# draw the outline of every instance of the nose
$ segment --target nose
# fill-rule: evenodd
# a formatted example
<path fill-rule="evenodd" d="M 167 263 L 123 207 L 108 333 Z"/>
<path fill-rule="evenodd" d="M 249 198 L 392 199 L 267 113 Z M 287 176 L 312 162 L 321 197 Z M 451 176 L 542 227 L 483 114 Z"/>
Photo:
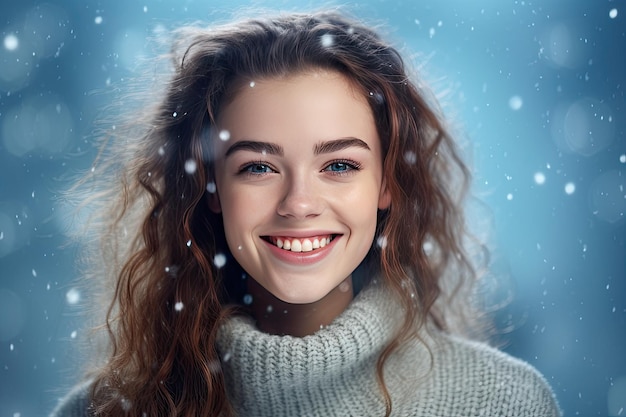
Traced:
<path fill-rule="evenodd" d="M 324 203 L 321 194 L 314 183 L 314 179 L 308 178 L 304 175 L 300 174 L 285 181 L 285 187 L 282 198 L 278 205 L 277 210 L 278 216 L 302 219 L 318 216 L 323 212 Z"/>

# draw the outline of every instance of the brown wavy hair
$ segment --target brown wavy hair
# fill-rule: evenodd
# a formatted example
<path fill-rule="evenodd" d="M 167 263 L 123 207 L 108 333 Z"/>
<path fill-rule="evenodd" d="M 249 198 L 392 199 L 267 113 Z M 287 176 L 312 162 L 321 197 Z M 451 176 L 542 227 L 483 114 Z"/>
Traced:
<path fill-rule="evenodd" d="M 216 135 L 212 130 L 221 107 L 229 99 L 228 91 L 238 80 L 280 77 L 313 68 L 336 71 L 348 77 L 368 98 L 382 145 L 384 179 L 392 198 L 390 208 L 379 213 L 377 236 L 366 259 L 372 275 L 377 275 L 391 289 L 406 313 L 400 331 L 378 359 L 377 377 L 388 416 L 392 410 L 391 398 L 383 380 L 383 365 L 389 356 L 428 322 L 442 330 L 457 333 L 476 332 L 468 291 L 477 275 L 464 248 L 466 233 L 461 205 L 470 177 L 431 93 L 408 72 L 398 51 L 380 38 L 374 30 L 350 18 L 334 13 L 292 14 L 249 20 L 212 28 L 187 27 L 177 31 L 171 55 L 174 66 L 168 82 L 151 86 L 158 99 L 131 117 L 127 124 L 111 129 L 94 170 L 98 200 L 104 203 L 97 211 L 100 262 L 93 276 L 101 283 L 111 283 L 112 298 L 106 321 L 111 350 L 105 364 L 95 372 L 92 393 L 94 415 L 167 416 L 232 416 L 215 342 L 218 326 L 234 312 L 235 291 L 227 287 L 238 267 L 227 249 L 221 216 L 207 209 L 212 183 L 211 139 Z M 227 268 L 213 262 L 218 252 L 227 256 Z M 184 300 L 185 308 L 176 312 L 176 300 Z"/>

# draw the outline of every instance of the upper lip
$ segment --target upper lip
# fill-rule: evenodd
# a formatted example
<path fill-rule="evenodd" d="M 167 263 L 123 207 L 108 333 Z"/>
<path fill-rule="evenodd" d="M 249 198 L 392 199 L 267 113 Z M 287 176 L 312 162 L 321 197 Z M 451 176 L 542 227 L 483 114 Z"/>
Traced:
<path fill-rule="evenodd" d="M 283 230 L 262 235 L 265 236 L 295 238 L 301 239 L 314 237 L 323 236 L 341 235 L 343 233 L 337 233 L 336 231 L 320 230 Z"/>

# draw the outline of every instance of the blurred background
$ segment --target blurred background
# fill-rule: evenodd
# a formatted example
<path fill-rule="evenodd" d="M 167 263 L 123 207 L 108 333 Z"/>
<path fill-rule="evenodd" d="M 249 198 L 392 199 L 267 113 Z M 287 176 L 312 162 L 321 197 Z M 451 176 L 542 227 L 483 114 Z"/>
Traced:
<path fill-rule="evenodd" d="M 498 320 L 511 331 L 503 337 L 505 350 L 537 367 L 551 384 L 567 416 L 626 415 L 626 180 L 626 2 L 619 0 L 419 0 L 366 0 L 340 3 L 357 16 L 386 27 L 388 36 L 420 70 L 423 78 L 442 93 L 445 112 L 467 140 L 475 176 L 474 195 L 485 204 L 488 221 L 477 219 L 477 224 L 491 224 L 498 270 L 509 281 L 515 299 L 499 313 Z M 77 246 L 66 237 L 75 225 L 67 220 L 68 208 L 57 197 L 70 186 L 69 177 L 89 168 L 96 154 L 92 146 L 94 125 L 125 80 L 135 75 L 141 59 L 154 55 L 146 40 L 183 24 L 201 20 L 207 23 L 229 20 L 237 10 L 263 8 L 294 10 L 319 8 L 309 1 L 246 1 L 186 0 L 32 1 L 3 2 L 0 8 L 0 279 L 0 417 L 45 416 L 78 376 L 78 344 L 86 330 L 80 313 L 88 299 L 77 284 Z"/>

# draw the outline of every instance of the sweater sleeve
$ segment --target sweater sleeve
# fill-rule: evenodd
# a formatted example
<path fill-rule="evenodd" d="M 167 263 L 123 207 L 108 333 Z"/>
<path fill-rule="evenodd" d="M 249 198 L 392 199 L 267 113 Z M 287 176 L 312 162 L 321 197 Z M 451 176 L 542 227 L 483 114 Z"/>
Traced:
<path fill-rule="evenodd" d="M 479 380 L 486 382 L 485 387 L 489 387 L 487 392 L 483 391 L 484 397 L 491 405 L 487 408 L 492 408 L 492 415 L 512 417 L 560 417 L 561 413 L 557 400 L 549 384 L 542 374 L 531 365 L 519 359 L 510 356 L 502 352 L 480 344 L 474 344 L 475 349 L 479 352 L 474 359 L 474 365 L 478 367 L 477 373 L 482 376 Z"/>
<path fill-rule="evenodd" d="M 434 376 L 438 379 L 436 392 L 445 391 L 444 397 L 453 398 L 453 404 L 442 415 L 484 415 L 496 417 L 560 417 L 561 413 L 557 400 L 548 382 L 532 365 L 485 344 L 447 336 L 447 341 L 440 345 L 443 349 L 438 352 L 442 355 L 435 359 Z"/>
<path fill-rule="evenodd" d="M 516 371 L 516 380 L 511 390 L 504 389 L 503 415 L 538 417 L 560 417 L 562 414 L 553 391 L 543 376 L 534 368 L 524 362 L 520 361 Z"/>
<path fill-rule="evenodd" d="M 85 382 L 74 387 L 66 396 L 62 398 L 49 416 L 50 417 L 89 417 L 90 415 L 89 411 L 90 401 L 90 382 Z"/>

